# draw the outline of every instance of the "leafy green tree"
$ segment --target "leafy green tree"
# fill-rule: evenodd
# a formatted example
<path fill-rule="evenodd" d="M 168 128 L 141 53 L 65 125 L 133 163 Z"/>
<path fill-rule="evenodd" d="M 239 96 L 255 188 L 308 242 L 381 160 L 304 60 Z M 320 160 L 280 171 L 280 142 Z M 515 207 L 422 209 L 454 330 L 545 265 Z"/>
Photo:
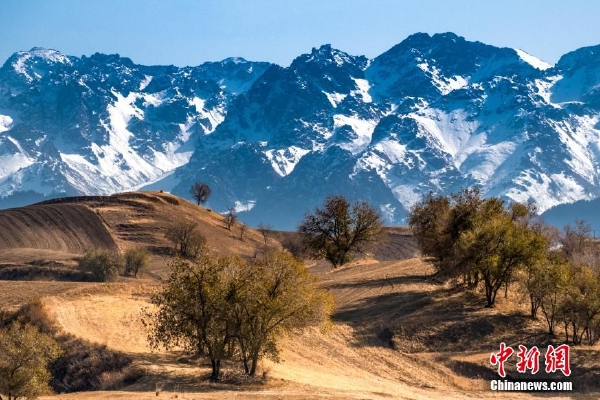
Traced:
<path fill-rule="evenodd" d="M 306 247 L 310 251 L 312 256 L 318 258 L 324 258 L 330 262 L 334 268 L 351 261 L 356 253 L 362 253 L 371 247 L 380 243 L 385 239 L 384 225 L 381 215 L 367 202 L 356 202 L 352 204 L 345 198 L 341 196 L 331 196 L 326 198 L 324 206 L 316 209 L 314 213 L 308 213 L 298 227 L 298 231 Z"/>
<path fill-rule="evenodd" d="M 181 347 L 194 354 L 209 357 L 212 366 L 211 381 L 219 381 L 221 361 L 233 355 L 233 345 L 232 328 L 229 317 L 229 298 L 235 298 L 234 287 L 229 284 L 227 270 L 235 261 L 226 259 L 218 260 L 210 258 L 207 254 L 202 254 L 190 263 L 180 257 L 171 263 L 171 273 L 163 290 L 152 298 L 152 303 L 158 307 L 156 314 L 148 314 L 149 319 L 143 322 L 150 327 L 149 340 L 152 347 L 157 348 L 162 344 L 167 350 L 174 346 Z"/>
<path fill-rule="evenodd" d="M 583 266 L 572 266 L 570 270 L 570 281 L 559 311 L 560 319 L 564 326 L 567 342 L 569 339 L 569 329 L 571 332 L 571 336 L 573 344 L 581 344 L 585 335 L 590 344 L 595 341 L 598 323 L 598 317 L 600 317 L 600 280 L 597 273 L 593 272 L 589 267 Z"/>
<path fill-rule="evenodd" d="M 449 224 L 451 209 L 451 205 L 450 198 L 443 196 L 436 196 L 430 192 L 419 202 L 415 203 L 411 209 L 408 222 L 416 238 L 422 254 L 431 258 L 438 271 L 444 270 L 453 254 L 453 239 L 450 234 L 449 229 Z"/>
<path fill-rule="evenodd" d="M 491 209 L 483 211 L 479 219 L 470 230 L 463 232 L 457 244 L 458 252 L 464 255 L 464 263 L 471 269 L 476 271 L 481 277 L 484 284 L 487 307 L 493 307 L 498 292 L 501 287 L 510 283 L 516 271 L 532 263 L 540 262 L 545 253 L 547 244 L 544 238 L 526 227 L 515 224 L 507 213 L 493 205 Z"/>
<path fill-rule="evenodd" d="M 561 252 L 557 251 L 551 251 L 544 257 L 537 262 L 530 263 L 526 267 L 523 274 L 522 283 L 530 301 L 530 312 L 531 318 L 535 319 L 540 306 L 548 324 L 549 334 L 553 334 L 556 320 L 556 312 L 567 283 L 568 271 L 568 262 Z"/>
<path fill-rule="evenodd" d="M 48 370 L 48 364 L 58 358 L 61 352 L 60 347 L 53 338 L 40 332 L 34 326 L 27 324 L 23 325 L 18 322 L 14 322 L 7 328 L 0 330 L 0 393 L 4 394 L 10 400 L 24 398 L 35 398 L 40 395 L 50 392 L 48 384 L 51 376 Z"/>
<path fill-rule="evenodd" d="M 475 287 L 483 281 L 488 308 L 493 306 L 499 289 L 503 286 L 508 290 L 508 286 L 516 278 L 516 272 L 542 259 L 548 247 L 546 238 L 530 226 L 534 209 L 531 205 L 513 204 L 506 208 L 502 200 L 495 197 L 483 199 L 478 189 L 465 189 L 447 197 L 430 194 L 412 207 L 409 217 L 409 224 L 413 230 L 423 254 L 431 258 L 440 275 L 451 278 L 461 277 L 471 287 Z"/>

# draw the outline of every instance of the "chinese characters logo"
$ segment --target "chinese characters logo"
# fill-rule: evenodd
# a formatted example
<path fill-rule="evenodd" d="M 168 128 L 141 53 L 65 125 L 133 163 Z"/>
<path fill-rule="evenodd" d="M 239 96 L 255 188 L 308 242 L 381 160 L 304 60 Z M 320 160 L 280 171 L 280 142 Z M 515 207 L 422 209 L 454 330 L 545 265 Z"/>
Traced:
<path fill-rule="evenodd" d="M 569 362 L 569 346 L 565 344 L 555 347 L 549 344 L 544 358 L 545 364 L 545 371 L 548 373 L 560 371 L 566 376 L 570 376 L 571 372 Z M 516 365 L 518 373 L 524 373 L 529 369 L 532 374 L 536 374 L 539 370 L 540 352 L 536 345 L 529 349 L 525 346 L 519 345 L 517 355 L 518 361 Z M 501 377 L 506 377 L 506 372 L 503 364 L 512 356 L 515 351 L 512 347 L 507 346 L 503 341 L 500 345 L 499 352 L 491 354 L 490 359 L 491 364 L 498 367 L 498 372 Z"/>

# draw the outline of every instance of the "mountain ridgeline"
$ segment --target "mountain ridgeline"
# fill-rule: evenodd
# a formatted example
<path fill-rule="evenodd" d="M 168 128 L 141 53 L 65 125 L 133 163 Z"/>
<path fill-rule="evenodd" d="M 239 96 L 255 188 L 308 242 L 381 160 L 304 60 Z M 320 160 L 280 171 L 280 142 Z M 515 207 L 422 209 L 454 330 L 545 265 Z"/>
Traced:
<path fill-rule="evenodd" d="M 54 196 L 106 194 L 143 188 L 162 189 L 190 199 L 189 188 L 196 180 L 209 184 L 213 194 L 207 205 L 219 212 L 233 206 L 247 224 L 269 223 L 280 229 L 294 229 L 306 211 L 316 207 L 327 195 L 340 194 L 352 199 L 366 199 L 381 211 L 389 224 L 403 223 L 410 206 L 431 190 L 445 195 L 465 187 L 480 186 L 483 194 L 513 201 L 535 201 L 542 212 L 556 205 L 600 198 L 600 46 L 583 48 L 564 55 L 554 67 L 522 51 L 471 42 L 451 33 L 431 35 L 421 33 L 413 35 L 374 59 L 350 55 L 326 44 L 296 58 L 289 67 L 234 58 L 193 67 L 143 66 L 117 55 L 68 56 L 52 50 L 38 48 L 13 54 L 0 69 L 0 207 L 11 207 Z"/>

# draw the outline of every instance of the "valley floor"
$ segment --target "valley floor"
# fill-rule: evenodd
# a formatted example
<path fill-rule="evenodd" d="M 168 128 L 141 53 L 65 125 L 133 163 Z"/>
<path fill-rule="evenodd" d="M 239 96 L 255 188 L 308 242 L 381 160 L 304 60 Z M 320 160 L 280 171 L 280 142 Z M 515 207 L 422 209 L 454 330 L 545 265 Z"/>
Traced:
<path fill-rule="evenodd" d="M 515 317 L 520 311 L 501 303 L 496 310 L 485 309 L 476 294 L 465 294 L 433 279 L 431 267 L 418 259 L 358 264 L 334 271 L 318 263 L 310 268 L 320 276 L 324 286 L 333 293 L 337 304 L 333 327 L 327 333 L 314 329 L 284 340 L 281 363 L 264 360 L 260 368 L 268 378 L 265 384 L 212 384 L 208 382 L 209 366 L 181 363 L 182 354 L 156 353 L 148 347 L 140 316 L 152 286 L 123 284 L 82 287 L 48 296 L 44 300 L 50 316 L 62 330 L 130 355 L 146 375 L 138 382 L 119 391 L 76 393 L 57 397 L 68 399 L 141 399 L 149 398 L 186 399 L 236 399 L 240 398 L 291 399 L 396 399 L 533 398 L 536 394 L 493 392 L 489 390 L 490 380 L 498 376 L 489 364 L 489 356 L 503 340 L 513 344 L 538 330 L 537 324 Z M 598 348 L 583 347 L 578 352 L 598 369 Z M 597 393 L 572 395 L 553 393 L 549 398 L 599 398 Z M 502 328 L 503 319 L 511 317 L 516 318 L 514 326 Z M 226 366 L 226 374 L 236 375 L 235 366 Z M 490 323 L 498 323 L 496 330 L 486 330 Z M 575 382 L 577 365 L 573 365 Z"/>

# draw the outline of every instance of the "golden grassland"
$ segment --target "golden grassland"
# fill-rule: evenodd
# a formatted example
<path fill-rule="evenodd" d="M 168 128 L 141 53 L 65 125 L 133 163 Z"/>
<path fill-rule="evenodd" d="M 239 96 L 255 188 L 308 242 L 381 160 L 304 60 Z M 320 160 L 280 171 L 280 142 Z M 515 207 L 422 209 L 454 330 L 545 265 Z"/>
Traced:
<path fill-rule="evenodd" d="M 398 399 L 535 398 L 536 394 L 495 393 L 488 390 L 490 380 L 498 376 L 487 360 L 502 340 L 511 345 L 549 342 L 542 321 L 533 321 L 527 317 L 527 304 L 515 290 L 499 300 L 496 308 L 488 309 L 481 293 L 459 290 L 451 283 L 440 282 L 434 276 L 432 266 L 417 257 L 414 239 L 404 228 L 392 228 L 388 243 L 375 253 L 345 267 L 333 270 L 323 262 L 307 261 L 308 268 L 319 277 L 322 285 L 333 294 L 336 304 L 332 327 L 324 331 L 314 328 L 283 339 L 280 363 L 264 359 L 259 367 L 265 382 L 244 381 L 235 363 L 226 363 L 224 383 L 209 383 L 210 365 L 179 352 L 155 351 L 148 346 L 145 328 L 141 321 L 143 309 L 149 307 L 149 298 L 168 271 L 167 256 L 169 244 L 164 237 L 166 226 L 176 220 L 198 220 L 211 252 L 221 255 L 234 254 L 250 259 L 264 243 L 259 232 L 247 229 L 245 240 L 240 240 L 238 231 L 225 229 L 222 216 L 165 193 L 144 192 L 116 195 L 109 198 L 93 197 L 58 201 L 18 210 L 0 211 L 0 237 L 12 237 L 0 242 L 0 264 L 27 266 L 36 261 L 54 261 L 68 267 L 76 265 L 74 259 L 100 242 L 101 247 L 125 249 L 132 246 L 145 246 L 152 252 L 151 268 L 138 279 L 126 278 L 111 284 L 95 283 L 39 281 L 0 281 L 0 310 L 11 311 L 34 300 L 39 300 L 48 319 L 61 331 L 128 355 L 145 374 L 139 381 L 115 391 L 86 392 L 43 397 L 73 399 L 260 399 Z M 571 363 L 573 384 L 584 390 L 563 397 L 558 392 L 547 398 L 597 398 L 600 369 L 600 346 L 574 347 Z M 42 219 L 55 228 L 38 230 L 32 220 Z M 89 236 L 71 234 L 91 229 Z M 273 236 L 268 245 L 281 246 Z M 97 242 L 94 231 L 103 238 Z M 514 363 L 506 368 L 514 370 Z"/>

